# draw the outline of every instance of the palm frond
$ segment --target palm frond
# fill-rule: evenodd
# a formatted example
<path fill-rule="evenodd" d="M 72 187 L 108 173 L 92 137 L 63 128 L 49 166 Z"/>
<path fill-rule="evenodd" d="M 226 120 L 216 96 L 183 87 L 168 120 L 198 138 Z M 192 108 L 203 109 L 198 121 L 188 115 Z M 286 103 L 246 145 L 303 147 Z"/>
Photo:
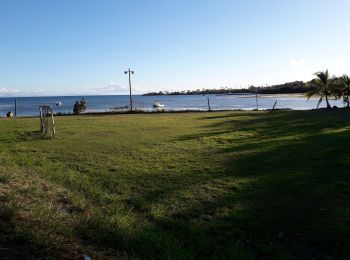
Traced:
<path fill-rule="evenodd" d="M 319 94 L 318 90 L 314 90 L 307 92 L 305 95 L 307 98 L 308 101 L 312 96 Z"/>
<path fill-rule="evenodd" d="M 315 79 L 314 79 L 307 83 L 307 87 L 311 88 L 315 88 L 319 89 L 322 88 L 323 85 L 321 81 L 319 81 L 321 80 L 317 78 Z"/>
<path fill-rule="evenodd" d="M 348 90 L 349 92 L 350 90 L 350 77 L 348 75 L 344 74 L 340 79 L 343 81 L 344 85 L 344 89 Z"/>
<path fill-rule="evenodd" d="M 345 83 L 350 84 L 350 78 L 347 74 L 343 74 L 341 78 L 343 80 L 345 81 L 343 82 L 347 82 Z"/>
<path fill-rule="evenodd" d="M 317 78 L 320 82 L 322 82 L 323 85 L 326 85 L 329 81 L 329 74 L 328 69 L 324 72 L 316 72 L 315 74 Z"/>

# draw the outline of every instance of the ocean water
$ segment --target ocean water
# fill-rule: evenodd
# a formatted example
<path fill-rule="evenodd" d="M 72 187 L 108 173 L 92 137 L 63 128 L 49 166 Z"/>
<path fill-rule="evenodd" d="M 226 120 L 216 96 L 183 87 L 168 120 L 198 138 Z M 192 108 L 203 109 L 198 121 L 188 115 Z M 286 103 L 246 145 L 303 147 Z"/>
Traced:
<path fill-rule="evenodd" d="M 155 101 L 163 102 L 165 111 L 198 110 L 208 110 L 208 103 L 207 98 L 209 97 L 211 109 L 214 110 L 238 110 L 236 109 L 249 110 L 256 109 L 256 100 L 255 95 L 190 95 L 168 96 L 143 96 L 135 95 L 133 98 L 133 105 L 137 110 L 150 111 L 156 110 L 152 106 Z M 39 105 L 51 105 L 55 113 L 72 113 L 73 108 L 75 101 L 79 100 L 84 96 L 65 96 L 61 97 L 17 97 L 17 116 L 35 116 L 39 115 Z M 315 109 L 318 102 L 318 98 L 312 98 L 308 101 L 303 95 L 259 95 L 258 100 L 259 109 L 271 109 L 277 100 L 276 109 L 282 109 L 305 110 Z M 113 96 L 85 96 L 87 103 L 87 112 L 99 112 L 112 111 L 116 108 L 129 105 L 129 96 L 125 95 L 117 95 Z M 5 116 L 8 111 L 15 111 L 15 98 L 11 97 L 0 98 L 0 116 Z M 342 108 L 345 104 L 340 100 L 330 100 L 331 106 L 335 105 Z M 62 106 L 56 106 L 57 101 L 61 102 Z M 326 107 L 325 101 L 319 107 Z"/>

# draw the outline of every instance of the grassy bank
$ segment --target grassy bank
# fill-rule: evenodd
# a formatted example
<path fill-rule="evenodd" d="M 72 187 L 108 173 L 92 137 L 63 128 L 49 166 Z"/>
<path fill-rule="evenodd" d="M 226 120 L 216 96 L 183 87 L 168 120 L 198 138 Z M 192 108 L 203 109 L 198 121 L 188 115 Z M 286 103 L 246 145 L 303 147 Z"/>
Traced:
<path fill-rule="evenodd" d="M 86 254 L 96 258 L 159 258 L 180 259 L 203 258 L 344 258 L 349 255 L 350 241 L 350 150 L 350 112 L 343 110 L 326 111 L 225 112 L 201 113 L 114 115 L 57 117 L 57 140 L 39 139 L 39 118 L 0 119 L 0 257 L 14 258 L 23 256 L 75 258 Z"/>

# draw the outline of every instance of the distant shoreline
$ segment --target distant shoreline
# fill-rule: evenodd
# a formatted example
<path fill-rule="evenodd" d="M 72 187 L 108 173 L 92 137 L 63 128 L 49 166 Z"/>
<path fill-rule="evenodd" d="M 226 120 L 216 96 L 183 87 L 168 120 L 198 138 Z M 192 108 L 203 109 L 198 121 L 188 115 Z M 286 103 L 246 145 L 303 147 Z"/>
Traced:
<path fill-rule="evenodd" d="M 269 86 L 251 86 L 244 88 L 231 88 L 227 87 L 218 89 L 199 89 L 195 90 L 175 91 L 171 92 L 167 91 L 151 92 L 144 94 L 144 96 L 152 96 L 175 95 L 206 95 L 210 94 L 221 95 L 231 95 L 254 94 L 299 94 L 306 93 L 313 90 L 315 88 L 302 81 L 293 81 L 295 82 L 290 82 L 282 84 Z"/>
<path fill-rule="evenodd" d="M 182 96 L 201 95 L 205 96 L 207 95 L 226 96 L 251 96 L 255 96 L 256 94 L 261 95 L 293 95 L 304 96 L 308 91 L 301 92 L 279 93 L 269 93 L 261 92 L 257 91 L 259 92 L 244 92 L 230 93 L 232 92 L 224 93 L 153 93 L 155 92 L 150 93 L 142 94 L 142 96 Z"/>
<path fill-rule="evenodd" d="M 257 95 L 254 93 L 230 93 L 226 94 L 177 94 L 169 95 L 171 94 L 153 95 L 141 95 L 144 96 L 148 96 L 150 97 L 155 96 L 153 97 L 162 96 L 214 96 L 234 96 L 238 98 L 253 98 Z M 259 98 L 277 97 L 294 98 L 300 98 L 305 97 L 305 93 L 290 93 L 272 94 L 259 93 L 257 94 Z"/>

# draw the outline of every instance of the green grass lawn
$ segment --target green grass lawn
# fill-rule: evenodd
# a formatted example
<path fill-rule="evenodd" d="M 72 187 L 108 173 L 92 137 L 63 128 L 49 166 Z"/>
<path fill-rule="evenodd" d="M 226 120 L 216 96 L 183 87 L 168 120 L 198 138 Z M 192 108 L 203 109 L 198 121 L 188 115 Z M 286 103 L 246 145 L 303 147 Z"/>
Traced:
<path fill-rule="evenodd" d="M 230 112 L 202 113 L 142 114 L 56 117 L 57 137 L 55 141 L 38 137 L 39 118 L 0 119 L 0 258 L 41 257 L 74 258 L 84 255 L 102 259 L 113 258 L 201 259 L 205 258 L 226 259 L 278 259 L 347 258 L 350 252 L 350 112 L 345 110 L 320 111 Z"/>

